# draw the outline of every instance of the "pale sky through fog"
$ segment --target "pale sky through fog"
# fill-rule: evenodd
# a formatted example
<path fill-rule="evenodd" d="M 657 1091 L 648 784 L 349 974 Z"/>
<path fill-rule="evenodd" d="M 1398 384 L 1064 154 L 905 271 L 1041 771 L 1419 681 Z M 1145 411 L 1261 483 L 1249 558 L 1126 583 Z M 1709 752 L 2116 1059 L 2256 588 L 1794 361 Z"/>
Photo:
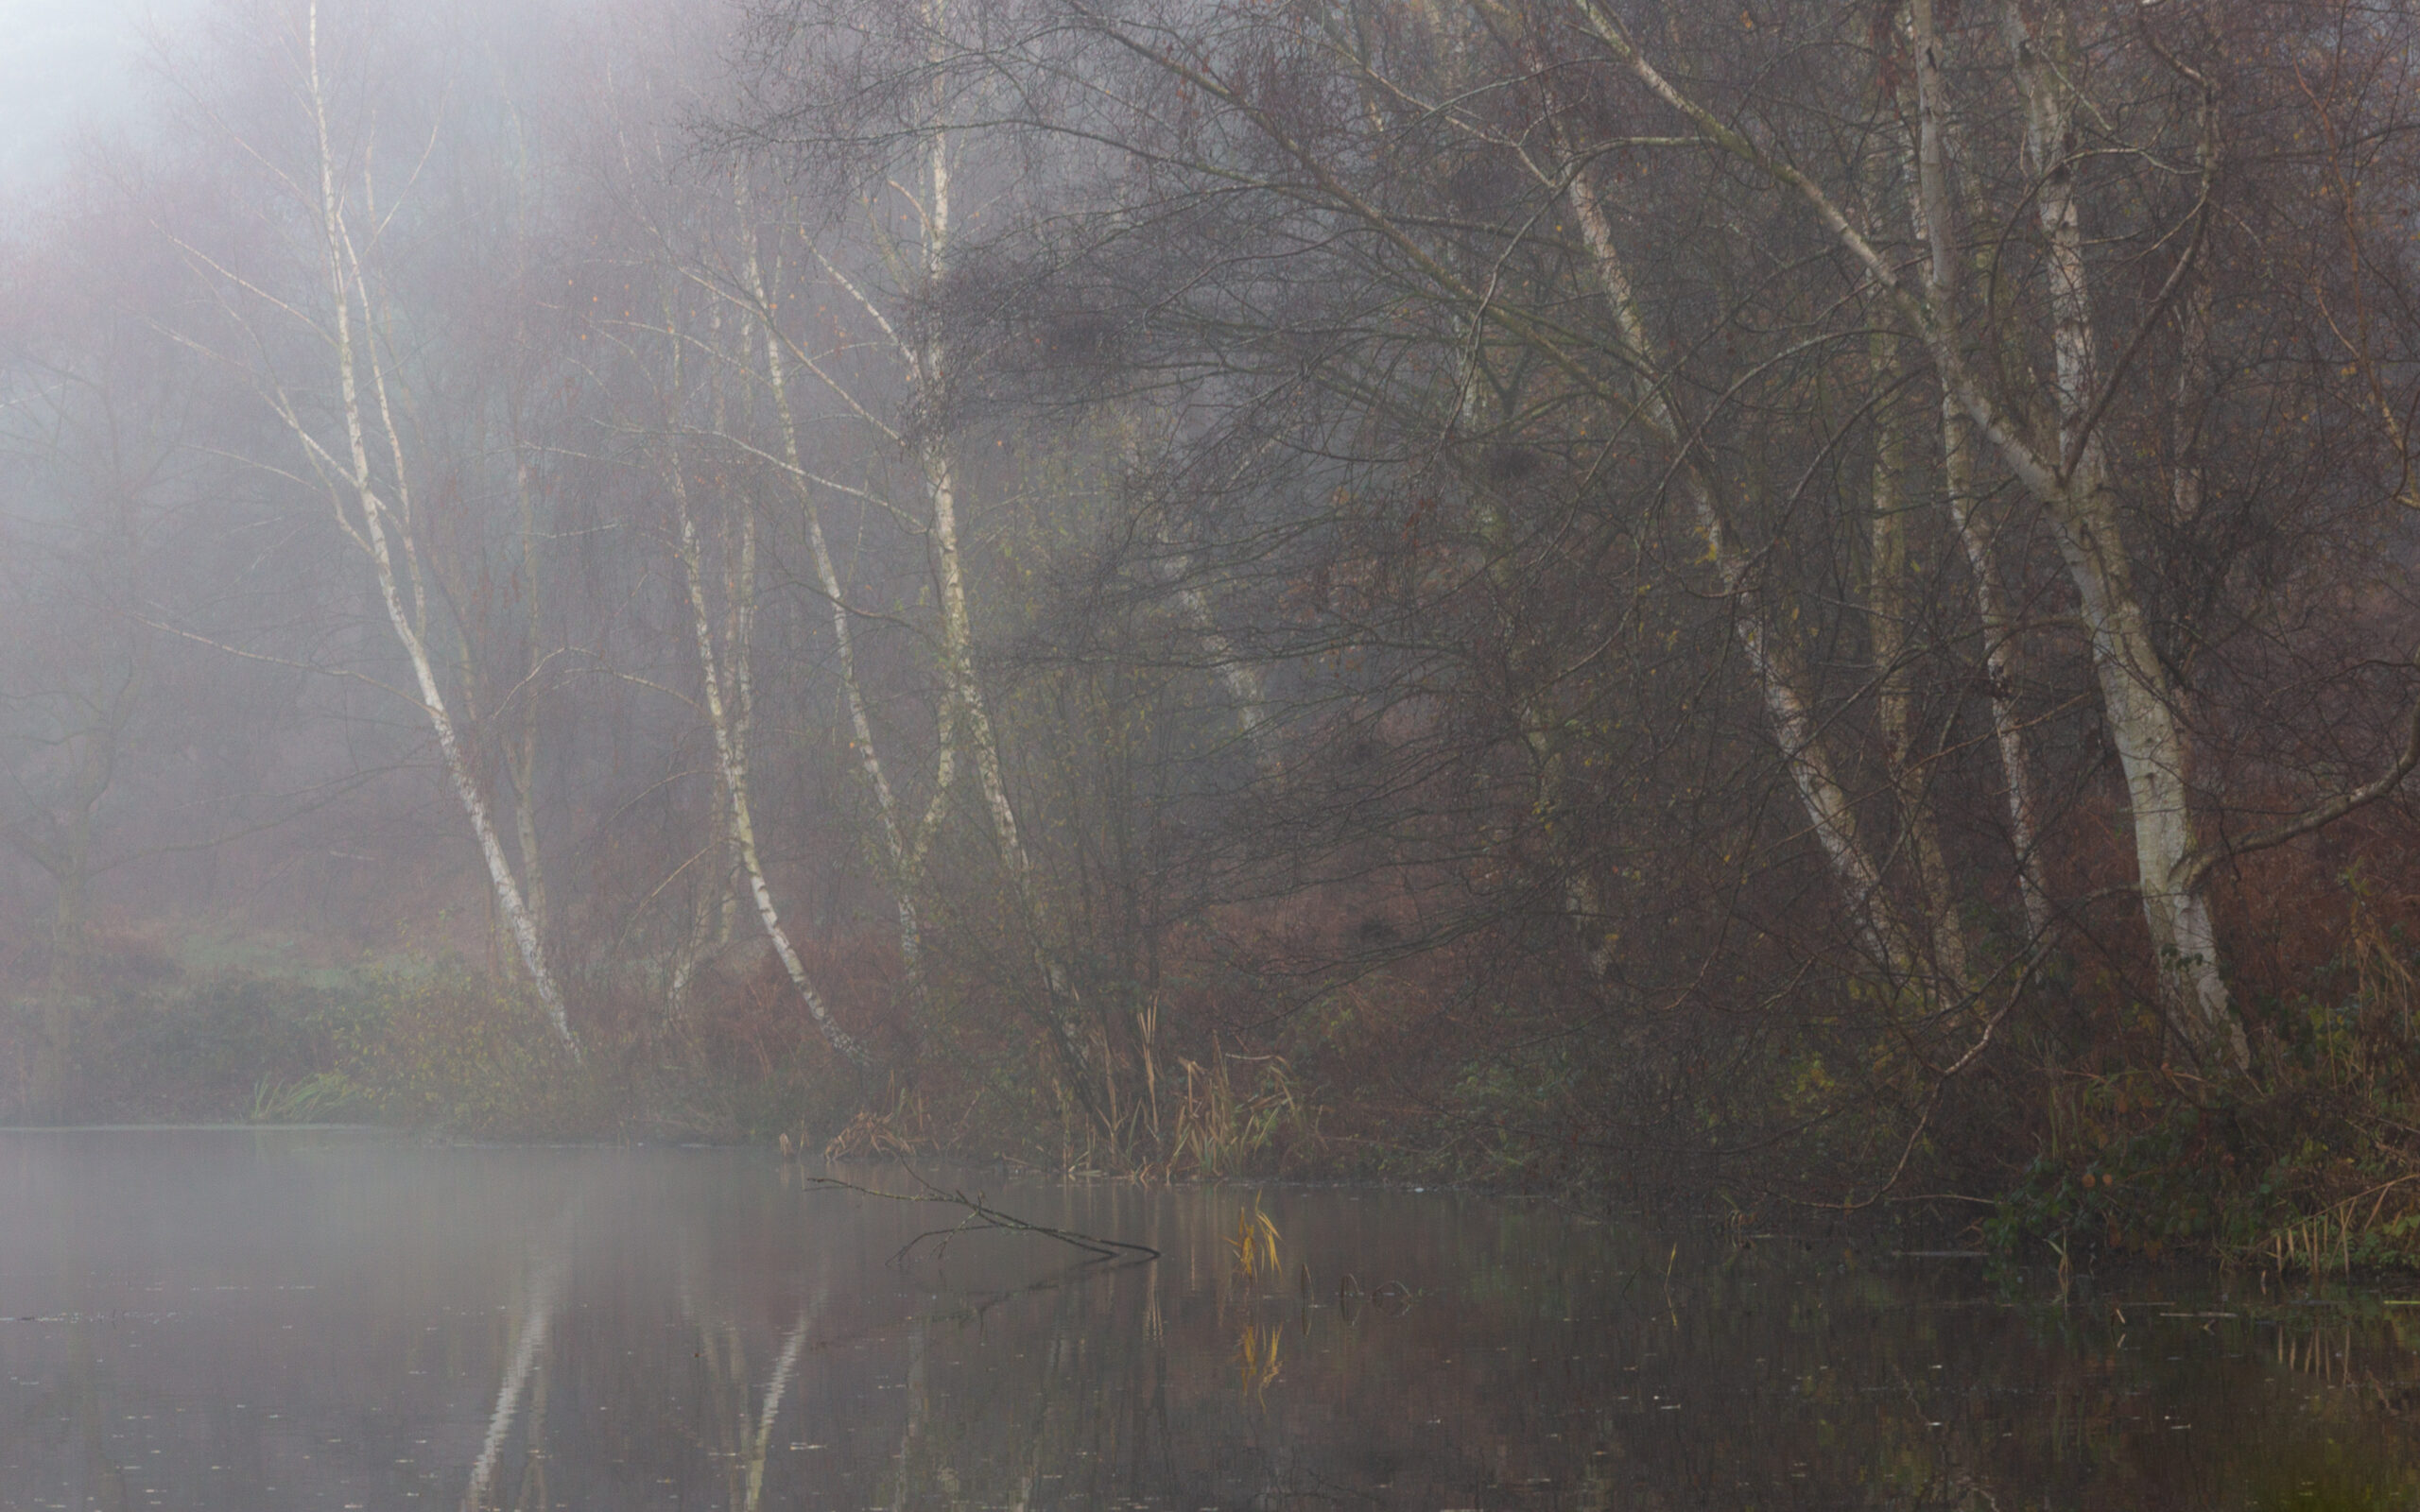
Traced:
<path fill-rule="evenodd" d="M 139 100 L 139 22 L 147 14 L 166 17 L 191 9 L 187 0 L 0 0 L 0 184 L 15 185 L 43 177 L 57 163 L 63 138 L 81 121 L 116 116 Z"/>

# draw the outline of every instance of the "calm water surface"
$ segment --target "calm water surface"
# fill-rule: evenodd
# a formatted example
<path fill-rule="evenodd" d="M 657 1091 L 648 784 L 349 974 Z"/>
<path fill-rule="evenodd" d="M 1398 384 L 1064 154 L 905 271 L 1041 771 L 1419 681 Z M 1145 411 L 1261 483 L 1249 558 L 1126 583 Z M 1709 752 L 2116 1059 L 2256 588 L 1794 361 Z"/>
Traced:
<path fill-rule="evenodd" d="M 120 1509 L 1124 1507 L 1171 1508 L 2403 1507 L 2419 1504 L 2420 1314 L 2374 1291 L 2310 1295 L 2143 1278 L 2053 1307 L 2037 1289 L 2003 1295 L 1972 1261 L 1853 1253 L 1837 1242 L 1680 1243 L 1577 1223 L 1550 1210 L 1452 1195 L 1269 1188 L 1261 1199 L 1283 1235 L 1284 1280 L 1241 1282 L 1223 1244 L 1249 1190 L 1154 1192 L 981 1177 L 995 1201 L 1032 1219 L 1153 1244 L 1156 1263 L 1081 1266 L 1045 1240 L 974 1234 L 896 1263 L 901 1246 L 952 1215 L 798 1185 L 766 1154 L 727 1150 L 443 1148 L 338 1131 L 0 1133 L 0 1508 Z M 1346 1274 L 1380 1298 L 1339 1298 Z"/>

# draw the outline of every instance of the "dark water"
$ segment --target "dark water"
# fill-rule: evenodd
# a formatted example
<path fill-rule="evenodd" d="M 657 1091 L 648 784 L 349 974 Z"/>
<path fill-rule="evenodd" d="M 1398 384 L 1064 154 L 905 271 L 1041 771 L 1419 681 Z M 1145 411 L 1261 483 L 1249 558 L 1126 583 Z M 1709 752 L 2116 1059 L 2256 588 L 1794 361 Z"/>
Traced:
<path fill-rule="evenodd" d="M 1046 1241 L 979 1234 L 894 1264 L 901 1245 L 952 1215 L 794 1185 L 766 1154 L 702 1150 L 432 1148 L 351 1133 L 97 1132 L 0 1135 L 0 1507 L 91 1509 L 1132 1507 L 1174 1508 L 2402 1507 L 2416 1504 L 2420 1316 L 2370 1291 L 2315 1297 L 2140 1279 L 2053 1307 L 2038 1286 L 2004 1297 L 1971 1261 L 1852 1254 L 1838 1244 L 1671 1242 L 1577 1223 L 1551 1210 L 1450 1195 L 1270 1189 L 1262 1198 L 1282 1237 L 1284 1280 L 1240 1282 L 1223 1240 L 1252 1193 L 986 1180 L 995 1201 L 1034 1220 L 1150 1242 L 1166 1252 L 1157 1263 L 1080 1266 Z M 1339 1301 L 1341 1276 L 1410 1293 Z"/>

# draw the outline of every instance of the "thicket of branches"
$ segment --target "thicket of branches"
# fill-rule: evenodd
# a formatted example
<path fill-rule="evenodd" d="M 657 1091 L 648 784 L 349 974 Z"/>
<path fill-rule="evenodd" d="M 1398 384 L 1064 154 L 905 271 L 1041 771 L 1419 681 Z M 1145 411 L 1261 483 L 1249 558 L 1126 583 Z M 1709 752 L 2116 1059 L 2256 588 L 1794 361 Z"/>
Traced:
<path fill-rule="evenodd" d="M 1891 0 L 1714 8 L 1610 0 L 1045 0 L 428 10 L 256 0 L 163 49 L 156 145 L 95 151 L 21 215 L 8 263 L 7 839 L 17 859 L 26 1102 L 73 1036 L 110 929 L 162 915 L 488 956 L 580 1074 L 811 1065 L 817 1119 L 871 1140 L 957 1137 L 1213 1171 L 1270 1155 L 1532 1178 L 1739 1179 L 1859 1200 L 1911 1184 L 1997 1192 L 2078 1119 L 2132 1148 L 2099 1099 L 2290 1122 L 2316 1084 L 2376 1111 L 2408 1040 L 2414 614 L 2413 22 L 2401 9 L 2336 2 Z"/>

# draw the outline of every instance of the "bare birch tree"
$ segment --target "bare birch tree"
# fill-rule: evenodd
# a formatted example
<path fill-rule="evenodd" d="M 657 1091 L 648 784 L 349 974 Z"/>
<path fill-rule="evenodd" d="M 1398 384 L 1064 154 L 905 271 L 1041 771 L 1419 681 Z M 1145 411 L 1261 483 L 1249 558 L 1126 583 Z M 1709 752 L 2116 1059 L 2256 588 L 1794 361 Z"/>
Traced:
<path fill-rule="evenodd" d="M 750 779 L 749 740 L 754 722 L 755 693 L 753 651 L 756 583 L 756 520 L 744 507 L 725 546 L 724 581 L 730 633 L 718 649 L 715 614 L 706 585 L 702 550 L 679 445 L 680 427 L 666 424 L 663 471 L 674 503 L 677 539 L 709 728 L 713 739 L 731 840 L 760 922 L 798 996 L 820 1033 L 838 1053 L 861 1069 L 872 1065 L 872 1055 L 836 1021 L 786 929 L 759 854 Z M 666 322 L 676 347 L 671 360 L 670 418 L 677 421 L 685 367 L 679 344 L 683 336 L 667 312 Z"/>
<path fill-rule="evenodd" d="M 341 152 L 332 129 L 333 91 L 322 68 L 321 11 L 317 0 L 307 0 L 301 21 L 297 85 L 307 130 L 306 161 L 294 170 L 279 167 L 255 145 L 237 136 L 231 145 L 261 163 L 304 219 L 319 281 L 311 293 L 282 294 L 267 278 L 185 244 L 194 266 L 216 284 L 222 303 L 260 360 L 227 358 L 251 383 L 297 446 L 311 475 L 327 490 L 337 525 L 369 568 L 389 627 L 411 670 L 411 688 L 391 690 L 418 707 L 437 743 L 444 774 L 469 823 L 499 913 L 530 985 L 561 1042 L 577 1057 L 579 1047 L 538 924 L 494 821 L 491 802 L 441 678 L 411 486 L 413 443 L 407 421 L 409 397 L 388 343 L 400 316 L 379 277 L 377 252 L 402 205 L 380 206 L 369 151 Z M 260 322 L 281 318 L 302 330 L 335 389 L 332 416 L 315 415 L 309 390 L 284 376 L 267 356 L 272 346 Z"/>

